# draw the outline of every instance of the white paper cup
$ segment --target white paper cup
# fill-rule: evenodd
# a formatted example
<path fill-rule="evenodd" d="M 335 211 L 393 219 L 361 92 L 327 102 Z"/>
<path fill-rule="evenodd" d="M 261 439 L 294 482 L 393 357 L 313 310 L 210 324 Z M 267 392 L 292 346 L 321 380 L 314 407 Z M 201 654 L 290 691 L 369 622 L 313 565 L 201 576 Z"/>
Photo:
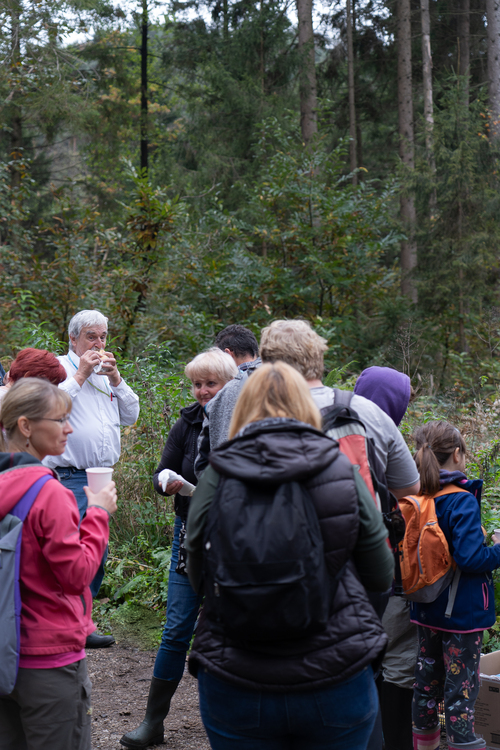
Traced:
<path fill-rule="evenodd" d="M 112 479 L 113 468 L 109 467 L 91 467 L 86 470 L 88 486 L 93 493 L 97 493 L 107 485 Z"/>
<path fill-rule="evenodd" d="M 494 533 L 494 535 L 498 537 L 500 540 L 500 529 L 495 529 L 493 533 Z"/>

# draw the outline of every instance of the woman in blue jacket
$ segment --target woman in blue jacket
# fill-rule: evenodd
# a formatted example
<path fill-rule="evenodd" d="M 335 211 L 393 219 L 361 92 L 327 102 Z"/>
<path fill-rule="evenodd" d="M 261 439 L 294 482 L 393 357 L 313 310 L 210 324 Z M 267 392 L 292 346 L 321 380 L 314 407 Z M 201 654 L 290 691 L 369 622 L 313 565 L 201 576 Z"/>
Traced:
<path fill-rule="evenodd" d="M 451 616 L 446 616 L 451 583 L 432 603 L 411 603 L 411 620 L 418 624 L 419 651 L 415 674 L 413 709 L 414 750 L 434 750 L 438 748 L 440 731 L 436 704 L 444 697 L 448 750 L 477 750 L 486 746 L 484 740 L 476 737 L 474 730 L 474 705 L 479 691 L 479 663 L 484 630 L 495 624 L 495 603 L 491 572 L 500 566 L 500 541 L 493 537 L 495 545 L 489 548 L 485 545 L 480 513 L 481 480 L 466 480 L 465 469 L 466 447 L 462 436 L 456 428 L 443 420 L 425 424 L 415 434 L 417 452 L 415 458 L 420 473 L 422 494 L 434 497 L 437 517 L 459 571 L 458 586 Z M 448 485 L 454 485 L 459 491 L 450 486 L 450 494 L 434 496 Z"/>

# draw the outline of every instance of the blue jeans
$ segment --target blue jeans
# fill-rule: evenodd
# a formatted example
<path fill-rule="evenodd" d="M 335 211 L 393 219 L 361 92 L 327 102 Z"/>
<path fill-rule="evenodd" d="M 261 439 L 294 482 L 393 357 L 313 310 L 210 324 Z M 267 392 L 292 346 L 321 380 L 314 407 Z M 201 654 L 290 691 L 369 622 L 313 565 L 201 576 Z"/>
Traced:
<path fill-rule="evenodd" d="M 83 489 L 87 484 L 87 479 L 85 470 L 77 470 L 70 467 L 63 468 L 58 466 L 56 469 L 64 486 L 73 492 L 77 502 L 81 522 L 87 510 L 87 498 Z M 104 570 L 108 552 L 108 546 L 107 544 L 100 565 L 94 578 L 90 585 L 90 590 L 93 598 L 96 597 L 102 583 L 104 576 Z"/>
<path fill-rule="evenodd" d="M 201 597 L 194 592 L 187 576 L 175 572 L 179 551 L 179 534 L 182 523 L 180 517 L 176 516 L 174 527 L 174 535 L 168 585 L 166 619 L 160 647 L 156 659 L 154 669 L 154 677 L 165 680 L 180 681 L 183 674 L 187 653 L 193 634 L 199 609 L 201 604 Z"/>
<path fill-rule="evenodd" d="M 243 689 L 220 679 L 201 668 L 198 673 L 200 711 L 212 750 L 315 750 L 365 750 L 373 727 L 378 708 L 378 699 L 371 667 L 367 667 L 348 680 L 324 689 L 292 693 L 272 693 Z"/>

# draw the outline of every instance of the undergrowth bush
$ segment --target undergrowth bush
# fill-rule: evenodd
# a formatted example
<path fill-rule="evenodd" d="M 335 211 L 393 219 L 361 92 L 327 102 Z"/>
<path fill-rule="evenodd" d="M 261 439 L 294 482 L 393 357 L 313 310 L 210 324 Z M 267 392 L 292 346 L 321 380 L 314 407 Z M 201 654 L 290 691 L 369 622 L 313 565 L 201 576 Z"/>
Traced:
<path fill-rule="evenodd" d="M 119 370 L 140 398 L 140 415 L 135 425 L 122 429 L 122 449 L 121 458 L 115 469 L 114 477 L 117 485 L 119 507 L 111 527 L 110 548 L 105 577 L 100 593 L 108 608 L 121 602 L 136 600 L 156 608 L 163 607 L 166 601 L 174 517 L 172 500 L 155 493 L 152 481 L 169 431 L 179 416 L 180 409 L 192 401 L 189 381 L 182 375 L 180 366 L 171 356 L 168 345 L 149 346 L 142 356 L 131 360 L 119 359 Z"/>

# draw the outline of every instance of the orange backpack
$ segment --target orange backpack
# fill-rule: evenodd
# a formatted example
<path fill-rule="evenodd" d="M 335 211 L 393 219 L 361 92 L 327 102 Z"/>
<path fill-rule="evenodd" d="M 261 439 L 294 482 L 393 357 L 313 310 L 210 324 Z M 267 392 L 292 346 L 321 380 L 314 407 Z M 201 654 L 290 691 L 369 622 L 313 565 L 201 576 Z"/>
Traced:
<path fill-rule="evenodd" d="M 423 603 L 435 601 L 445 588 L 451 584 L 450 594 L 445 616 L 450 617 L 460 576 L 460 571 L 451 555 L 446 538 L 438 523 L 435 507 L 434 497 L 422 496 L 409 496 L 399 500 L 399 505 L 405 520 L 406 526 L 404 537 L 399 546 L 400 564 L 403 590 L 406 598 L 412 601 Z M 450 485 L 436 493 L 435 497 L 464 491 L 455 485 Z"/>

